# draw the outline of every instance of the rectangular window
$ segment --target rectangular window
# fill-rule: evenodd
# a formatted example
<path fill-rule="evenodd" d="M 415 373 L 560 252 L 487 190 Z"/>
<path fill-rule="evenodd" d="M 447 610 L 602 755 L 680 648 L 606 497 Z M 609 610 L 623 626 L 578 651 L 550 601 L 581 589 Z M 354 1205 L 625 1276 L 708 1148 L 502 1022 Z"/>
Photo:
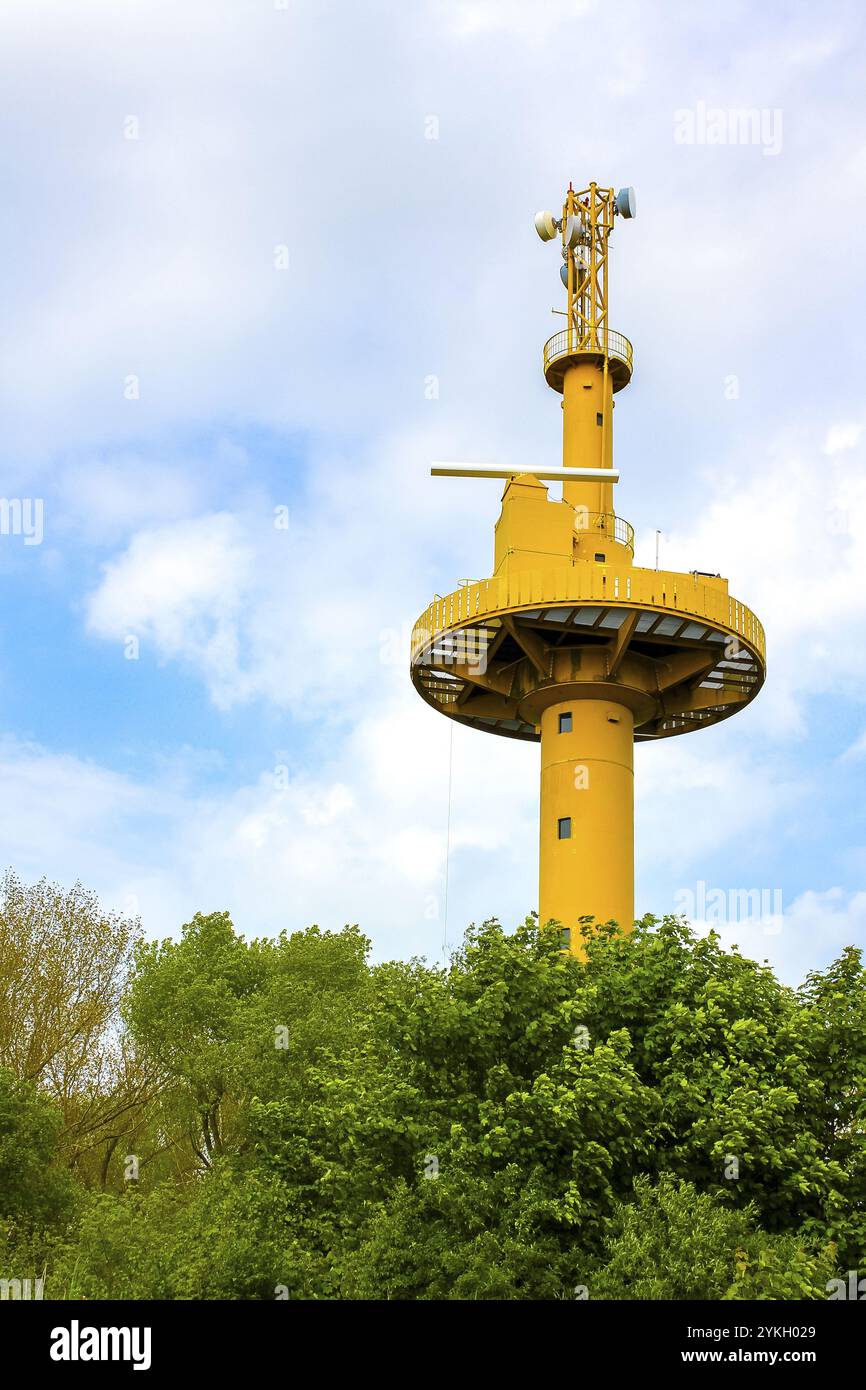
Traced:
<path fill-rule="evenodd" d="M 561 733 L 572 732 L 572 712 L 559 713 L 559 732 Z"/>
<path fill-rule="evenodd" d="M 597 412 L 597 425 L 602 427 L 603 421 L 603 415 L 601 412 Z"/>
<path fill-rule="evenodd" d="M 570 928 L 561 928 L 561 942 L 563 949 L 570 949 Z"/>
<path fill-rule="evenodd" d="M 558 837 L 560 840 L 571 838 L 571 817 L 558 818 Z"/>

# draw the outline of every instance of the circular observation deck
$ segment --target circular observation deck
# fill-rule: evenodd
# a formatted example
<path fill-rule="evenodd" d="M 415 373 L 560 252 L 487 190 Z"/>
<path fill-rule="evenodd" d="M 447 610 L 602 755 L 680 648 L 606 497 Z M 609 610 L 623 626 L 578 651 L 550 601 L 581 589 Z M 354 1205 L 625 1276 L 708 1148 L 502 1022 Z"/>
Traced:
<path fill-rule="evenodd" d="M 593 362 L 603 366 L 604 358 L 604 343 L 602 337 L 594 344 L 576 346 L 577 336 L 574 330 L 565 329 L 555 334 L 545 343 L 543 351 L 543 368 L 545 377 L 549 385 L 562 394 L 565 371 L 571 366 L 586 362 Z M 630 381 L 633 369 L 633 350 L 631 342 L 622 333 L 608 330 L 608 364 L 614 393 L 624 388 Z"/>
<path fill-rule="evenodd" d="M 541 710 L 549 703 L 580 698 L 605 699 L 630 706 L 635 719 L 635 742 L 674 736 L 716 723 L 741 709 L 756 696 L 765 678 L 765 639 L 761 623 L 747 607 L 729 595 L 722 582 L 707 576 L 607 566 L 577 566 L 553 578 L 549 572 L 478 581 L 433 602 L 414 626 L 410 677 L 426 703 L 464 724 L 509 737 L 538 742 Z"/>

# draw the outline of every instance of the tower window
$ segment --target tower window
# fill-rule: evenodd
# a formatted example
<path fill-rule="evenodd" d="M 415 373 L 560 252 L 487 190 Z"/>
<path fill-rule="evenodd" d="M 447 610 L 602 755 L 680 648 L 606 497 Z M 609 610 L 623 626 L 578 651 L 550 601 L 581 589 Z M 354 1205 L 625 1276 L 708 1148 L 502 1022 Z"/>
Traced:
<path fill-rule="evenodd" d="M 596 562 L 604 563 L 606 560 L 606 553 L 595 553 L 594 558 Z"/>
<path fill-rule="evenodd" d="M 559 733 L 572 732 L 572 714 L 571 711 L 559 714 Z"/>
<path fill-rule="evenodd" d="M 602 426 L 603 422 L 603 415 L 601 412 L 597 412 L 597 416 L 596 417 L 598 426 Z"/>
<path fill-rule="evenodd" d="M 571 817 L 558 818 L 558 836 L 559 840 L 571 838 Z"/>

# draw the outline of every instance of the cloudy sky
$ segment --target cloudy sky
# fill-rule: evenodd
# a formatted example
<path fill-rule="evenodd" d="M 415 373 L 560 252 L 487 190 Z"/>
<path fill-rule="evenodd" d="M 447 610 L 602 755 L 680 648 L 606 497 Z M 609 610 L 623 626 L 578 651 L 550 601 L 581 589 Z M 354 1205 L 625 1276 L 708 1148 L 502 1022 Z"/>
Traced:
<path fill-rule="evenodd" d="M 760 923 L 726 924 L 725 936 L 795 981 L 866 935 L 866 416 L 862 380 L 866 199 L 866 51 L 860 5 L 662 3 L 651 0 L 356 0 L 4 0 L 0 20 L 3 181 L 0 402 L 3 498 L 23 502 L 0 533 L 0 746 L 2 859 L 24 876 L 84 881 L 113 906 L 140 913 L 148 934 L 174 933 L 194 912 L 226 908 L 244 933 L 360 922 L 379 956 L 440 955 L 470 921 L 494 915 L 511 925 L 536 905 L 538 748 L 456 728 L 422 704 L 407 679 L 409 628 L 434 594 L 490 573 L 497 484 L 429 478 L 432 459 L 558 464 L 561 413 L 540 372 L 540 353 L 562 299 L 556 255 L 532 231 L 536 208 L 556 205 L 568 180 L 637 187 L 638 220 L 618 225 L 613 244 L 612 323 L 634 341 L 637 372 L 617 411 L 618 510 L 636 526 L 638 563 L 653 564 L 657 529 L 663 567 L 721 571 L 767 628 L 769 679 L 755 704 L 718 728 L 637 750 L 637 912 L 670 913 L 701 891 L 763 889 L 783 911 Z M 755 110 L 746 140 L 730 111 Z"/>

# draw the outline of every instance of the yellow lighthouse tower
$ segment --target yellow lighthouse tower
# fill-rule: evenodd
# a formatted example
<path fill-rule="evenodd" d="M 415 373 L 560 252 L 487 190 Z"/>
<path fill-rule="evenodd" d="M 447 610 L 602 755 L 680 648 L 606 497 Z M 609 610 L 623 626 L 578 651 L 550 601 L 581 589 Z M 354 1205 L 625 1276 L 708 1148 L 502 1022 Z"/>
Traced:
<path fill-rule="evenodd" d="M 500 516 L 495 525 L 493 577 L 464 585 L 431 603 L 412 631 L 411 678 L 424 699 L 448 717 L 480 730 L 541 743 L 539 922 L 558 924 L 570 949 L 580 952 L 579 919 L 589 917 L 631 930 L 634 920 L 633 744 L 686 733 L 729 717 L 756 696 L 765 676 L 765 646 L 762 625 L 748 608 L 729 594 L 727 579 L 699 571 L 677 573 L 634 566 L 634 529 L 614 512 L 613 399 L 632 380 L 633 345 L 608 325 L 609 242 L 616 220 L 635 216 L 635 191 L 592 185 L 577 192 L 569 185 L 560 216 L 539 211 L 534 222 L 542 241 L 558 241 L 562 255 L 561 278 L 567 293 L 566 325 L 543 346 L 543 370 L 548 385 L 562 396 L 563 466 L 525 469 L 437 465 L 433 475 L 505 479 Z M 562 482 L 562 500 L 550 500 L 545 482 Z"/>

